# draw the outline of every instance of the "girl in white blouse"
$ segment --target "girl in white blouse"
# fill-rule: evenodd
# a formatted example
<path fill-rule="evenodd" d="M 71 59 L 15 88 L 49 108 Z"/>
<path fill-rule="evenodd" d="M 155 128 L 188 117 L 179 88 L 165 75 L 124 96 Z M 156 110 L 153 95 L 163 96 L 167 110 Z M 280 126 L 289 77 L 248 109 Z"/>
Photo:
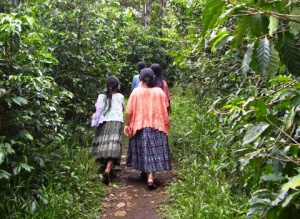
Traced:
<path fill-rule="evenodd" d="M 98 127 L 94 138 L 93 143 L 92 156 L 96 156 L 99 161 L 105 165 L 104 178 L 109 184 L 110 180 L 110 173 L 114 164 L 119 166 L 122 153 L 122 144 L 121 146 L 122 136 L 123 113 L 124 107 L 124 95 L 117 93 L 119 86 L 119 81 L 117 77 L 112 76 L 107 79 L 107 90 L 103 94 L 99 94 L 96 105 L 95 105 L 97 109 L 96 113 L 100 112 L 100 119 L 96 123 Z"/>

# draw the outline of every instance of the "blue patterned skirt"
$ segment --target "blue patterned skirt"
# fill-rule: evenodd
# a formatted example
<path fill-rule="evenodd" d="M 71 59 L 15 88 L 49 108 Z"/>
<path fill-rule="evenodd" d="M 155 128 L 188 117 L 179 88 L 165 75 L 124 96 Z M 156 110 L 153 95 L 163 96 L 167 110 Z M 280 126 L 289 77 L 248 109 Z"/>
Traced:
<path fill-rule="evenodd" d="M 152 172 L 167 171 L 171 170 L 170 153 L 169 149 L 168 138 L 166 134 L 156 129 L 147 127 L 140 130 L 129 140 L 129 144 L 127 153 L 126 166 L 131 167 L 138 170 L 149 173 Z"/>
<path fill-rule="evenodd" d="M 110 122 L 105 122 L 99 125 L 92 143 L 93 145 L 92 151 L 91 155 L 97 157 L 100 162 L 105 163 L 107 158 L 113 158 L 114 160 L 114 164 L 116 165 L 120 165 L 120 163 L 122 152 L 122 127 L 123 123 L 119 121 L 108 121 Z"/>

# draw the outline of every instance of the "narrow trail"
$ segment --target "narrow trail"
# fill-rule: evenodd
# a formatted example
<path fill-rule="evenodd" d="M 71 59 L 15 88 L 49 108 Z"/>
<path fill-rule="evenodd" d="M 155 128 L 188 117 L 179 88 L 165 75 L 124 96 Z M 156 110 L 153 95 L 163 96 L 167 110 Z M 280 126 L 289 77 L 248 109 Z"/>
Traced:
<path fill-rule="evenodd" d="M 174 171 L 156 173 L 155 177 L 156 179 L 157 188 L 153 190 L 148 190 L 146 180 L 140 177 L 140 172 L 127 167 L 125 165 L 126 156 L 123 154 L 121 166 L 114 168 L 112 175 L 112 182 L 109 188 L 107 196 L 102 200 L 103 209 L 100 218 L 105 219 L 124 218 L 125 219 L 159 219 L 160 217 L 156 210 L 159 209 L 164 208 L 168 203 L 167 197 L 168 193 L 167 185 L 174 176 Z"/>

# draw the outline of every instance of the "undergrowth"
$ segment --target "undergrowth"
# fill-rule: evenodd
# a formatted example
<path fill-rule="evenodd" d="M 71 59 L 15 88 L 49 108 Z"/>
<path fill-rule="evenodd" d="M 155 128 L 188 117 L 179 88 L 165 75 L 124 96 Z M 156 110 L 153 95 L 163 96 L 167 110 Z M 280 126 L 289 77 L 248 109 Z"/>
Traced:
<path fill-rule="evenodd" d="M 90 157 L 91 147 L 91 139 L 94 134 L 94 129 L 87 130 L 82 126 L 65 136 L 65 139 L 58 145 L 49 144 L 47 148 L 43 148 L 43 152 L 34 152 L 44 154 L 42 167 L 37 167 L 29 173 L 16 176 L 9 181 L 2 180 L 2 188 L 10 188 L 1 191 L 0 214 L 0 218 L 7 218 L 11 219 L 28 218 L 28 219 L 41 218 L 53 219 L 58 218 L 81 218 L 99 218 L 101 207 L 101 196 L 104 197 L 106 188 L 101 181 L 101 175 L 99 172 L 99 164 L 95 162 L 95 159 Z"/>
<path fill-rule="evenodd" d="M 229 127 L 222 127 L 215 116 L 210 110 L 210 105 L 214 96 L 195 97 L 192 93 L 186 92 L 183 94 L 179 87 L 172 90 L 172 107 L 170 139 L 170 143 L 172 155 L 178 162 L 178 178 L 170 185 L 170 198 L 171 204 L 167 213 L 168 218 L 234 218 L 246 218 L 247 206 L 247 199 L 243 191 L 240 178 L 235 170 L 236 157 L 232 152 L 236 146 L 232 142 L 233 138 Z"/>

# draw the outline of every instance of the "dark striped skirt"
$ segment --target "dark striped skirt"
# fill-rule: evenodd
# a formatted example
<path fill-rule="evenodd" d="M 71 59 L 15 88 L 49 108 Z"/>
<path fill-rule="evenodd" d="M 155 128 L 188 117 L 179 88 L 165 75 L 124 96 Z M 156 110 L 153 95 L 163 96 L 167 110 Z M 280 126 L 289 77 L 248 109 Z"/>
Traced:
<path fill-rule="evenodd" d="M 127 154 L 126 165 L 135 169 L 148 173 L 153 172 L 166 171 L 171 170 L 170 153 L 169 149 L 168 138 L 166 134 L 154 128 L 147 127 L 140 130 L 129 140 L 129 144 Z"/>
<path fill-rule="evenodd" d="M 122 152 L 122 143 L 121 145 L 122 137 L 122 122 L 116 121 L 108 121 L 110 122 L 105 122 L 101 124 L 100 125 L 97 129 L 95 136 L 92 143 L 93 146 L 91 154 L 92 156 L 96 156 L 100 161 L 101 162 L 105 162 L 107 158 L 113 158 L 114 160 L 114 164 L 116 165 L 120 165 L 120 163 Z"/>

